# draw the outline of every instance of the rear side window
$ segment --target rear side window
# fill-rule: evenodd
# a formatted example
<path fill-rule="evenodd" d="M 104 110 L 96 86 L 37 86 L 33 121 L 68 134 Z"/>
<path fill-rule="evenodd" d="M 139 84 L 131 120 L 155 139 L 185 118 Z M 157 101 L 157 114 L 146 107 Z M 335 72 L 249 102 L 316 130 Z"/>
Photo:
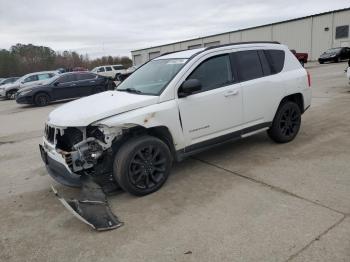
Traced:
<path fill-rule="evenodd" d="M 284 66 L 285 56 L 285 52 L 282 50 L 264 50 L 265 55 L 270 65 L 272 74 L 276 74 L 282 71 L 282 70 Z"/>
<path fill-rule="evenodd" d="M 230 64 L 230 60 L 228 55 L 223 55 L 210 58 L 201 63 L 191 74 L 187 79 L 197 79 L 201 82 L 202 88 L 202 92 L 221 87 L 232 82 L 232 76 Z"/>
<path fill-rule="evenodd" d="M 73 74 L 67 74 L 69 75 L 65 75 L 61 77 L 60 77 L 58 82 L 61 83 L 66 83 L 76 81 L 76 76 Z"/>
<path fill-rule="evenodd" d="M 235 64 L 237 68 L 239 80 L 242 81 L 246 81 L 262 77 L 264 76 L 262 69 L 262 68 L 257 50 L 251 50 L 247 51 L 241 51 L 234 53 L 235 55 Z"/>
<path fill-rule="evenodd" d="M 88 73 L 84 74 L 78 74 L 77 76 L 77 80 L 90 80 L 96 78 L 96 75 Z"/>
<path fill-rule="evenodd" d="M 38 79 L 40 80 L 44 80 L 50 78 L 51 77 L 50 74 L 46 73 L 44 74 L 42 74 L 38 75 Z"/>
<path fill-rule="evenodd" d="M 25 79 L 24 78 L 24 83 L 36 81 L 38 80 L 38 76 L 37 75 L 33 75 L 31 76 L 30 76 Z"/>

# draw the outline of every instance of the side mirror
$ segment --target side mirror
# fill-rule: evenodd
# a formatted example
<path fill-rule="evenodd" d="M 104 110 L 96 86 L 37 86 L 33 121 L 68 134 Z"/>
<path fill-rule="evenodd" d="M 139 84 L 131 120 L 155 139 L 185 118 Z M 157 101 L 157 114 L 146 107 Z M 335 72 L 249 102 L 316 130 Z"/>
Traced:
<path fill-rule="evenodd" d="M 200 91 L 201 89 L 201 84 L 199 80 L 197 79 L 188 79 L 182 84 L 179 90 L 179 97 L 185 97 L 197 91 Z"/>
<path fill-rule="evenodd" d="M 54 83 L 54 86 L 58 86 L 60 83 L 58 81 Z"/>

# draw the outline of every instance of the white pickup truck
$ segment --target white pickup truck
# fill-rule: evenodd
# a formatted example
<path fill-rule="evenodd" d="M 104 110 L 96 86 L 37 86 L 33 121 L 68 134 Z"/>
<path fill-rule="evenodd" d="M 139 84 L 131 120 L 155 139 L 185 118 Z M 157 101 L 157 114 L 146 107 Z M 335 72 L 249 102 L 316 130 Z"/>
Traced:
<path fill-rule="evenodd" d="M 249 136 L 266 130 L 270 138 L 278 143 L 284 143 L 292 141 L 298 133 L 301 123 L 301 116 L 311 104 L 311 95 L 310 76 L 286 46 L 275 42 L 249 42 L 189 50 L 160 56 L 143 65 L 118 86 L 117 91 L 109 91 L 83 98 L 66 104 L 51 112 L 46 124 L 41 153 L 49 174 L 60 183 L 70 186 L 81 186 L 80 178 L 88 175 L 98 178 L 105 177 L 109 183 L 115 183 L 129 193 L 140 196 L 155 192 L 165 183 L 169 175 L 173 161 L 178 161 L 196 153 L 227 141 Z"/>

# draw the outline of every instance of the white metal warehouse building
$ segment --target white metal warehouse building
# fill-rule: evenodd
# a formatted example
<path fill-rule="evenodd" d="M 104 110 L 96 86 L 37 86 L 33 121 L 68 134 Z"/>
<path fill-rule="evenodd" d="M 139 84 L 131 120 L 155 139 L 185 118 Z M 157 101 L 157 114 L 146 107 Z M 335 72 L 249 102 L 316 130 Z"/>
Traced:
<path fill-rule="evenodd" d="M 131 51 L 134 65 L 140 65 L 160 55 L 165 53 L 195 48 L 212 46 L 236 42 L 255 41 L 277 41 L 287 45 L 290 49 L 294 49 L 298 52 L 304 52 L 309 54 L 309 60 L 316 60 L 322 52 L 331 47 L 341 47 L 350 46 L 349 28 L 350 22 L 350 8 L 346 8 L 299 18 L 234 31 L 188 40 L 147 48 Z"/>

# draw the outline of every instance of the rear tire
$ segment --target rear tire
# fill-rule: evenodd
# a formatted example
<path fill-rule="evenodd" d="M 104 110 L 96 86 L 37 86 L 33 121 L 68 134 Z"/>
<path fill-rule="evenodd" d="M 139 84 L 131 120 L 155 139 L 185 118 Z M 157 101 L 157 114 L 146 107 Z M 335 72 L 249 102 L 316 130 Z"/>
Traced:
<path fill-rule="evenodd" d="M 172 164 L 172 157 L 168 146 L 158 138 L 150 136 L 143 136 L 132 138 L 123 144 L 116 155 L 113 166 L 113 175 L 120 187 L 131 194 L 138 196 L 143 196 L 154 192 L 161 188 L 168 178 Z"/>
<path fill-rule="evenodd" d="M 18 90 L 11 90 L 7 92 L 6 95 L 6 99 L 11 100 L 15 99 L 15 95 L 17 91 Z"/>
<path fill-rule="evenodd" d="M 270 138 L 274 141 L 278 143 L 286 143 L 291 141 L 295 138 L 299 131 L 301 123 L 301 112 L 299 107 L 295 102 L 287 101 L 279 106 L 278 110 L 275 116 L 271 127 L 267 132 Z"/>
<path fill-rule="evenodd" d="M 50 97 L 46 94 L 44 93 L 40 93 L 36 95 L 35 95 L 34 99 L 34 103 L 35 105 L 40 107 L 48 105 L 50 101 Z"/>

